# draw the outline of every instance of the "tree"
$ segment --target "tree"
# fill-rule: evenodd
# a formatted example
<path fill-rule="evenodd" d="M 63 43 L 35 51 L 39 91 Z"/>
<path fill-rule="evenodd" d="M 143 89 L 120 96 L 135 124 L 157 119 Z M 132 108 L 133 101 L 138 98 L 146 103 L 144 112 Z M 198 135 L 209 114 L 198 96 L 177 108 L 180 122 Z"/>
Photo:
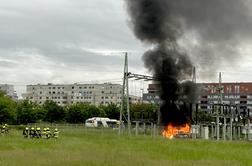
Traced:
<path fill-rule="evenodd" d="M 67 122 L 74 123 L 81 123 L 85 122 L 86 119 L 93 117 L 107 117 L 105 111 L 101 108 L 94 105 L 91 105 L 87 103 L 78 103 L 67 107 L 66 109 L 67 111 L 66 118 Z"/>
<path fill-rule="evenodd" d="M 64 109 L 55 102 L 50 100 L 46 101 L 43 105 L 43 109 L 44 109 L 46 113 L 45 118 L 44 120 L 52 123 L 53 122 L 57 122 L 64 121 L 66 113 Z"/>
<path fill-rule="evenodd" d="M 74 104 L 67 107 L 67 113 L 66 118 L 67 122 L 72 123 L 81 123 L 85 122 L 85 121 L 87 118 L 87 109 L 89 105 L 84 103 L 77 103 L 79 104 Z"/>
<path fill-rule="evenodd" d="M 96 117 L 107 117 L 107 116 L 104 110 L 100 108 L 95 106 L 96 105 L 90 105 L 88 106 L 86 112 L 87 110 L 87 118 Z"/>
<path fill-rule="evenodd" d="M 140 119 L 153 120 L 157 117 L 154 116 L 156 116 L 156 112 L 158 108 L 156 105 L 147 103 L 135 103 L 137 104 L 132 104 L 130 105 L 131 119 Z"/>
<path fill-rule="evenodd" d="M 36 121 L 36 113 L 32 103 L 27 100 L 26 100 L 19 102 L 17 105 L 17 122 L 22 124 L 33 123 Z"/>
<path fill-rule="evenodd" d="M 6 96 L 5 96 L 3 92 L 0 92 L 0 124 L 1 122 L 4 123 L 14 123 L 14 122 L 16 119 L 16 103 L 10 98 Z"/>
<path fill-rule="evenodd" d="M 17 107 L 17 122 L 22 124 L 33 123 L 39 120 L 43 120 L 45 116 L 45 111 L 37 104 L 27 100 L 23 100 L 25 101 L 18 102 Z"/>
<path fill-rule="evenodd" d="M 101 109 L 104 110 L 104 111 L 108 118 L 115 119 L 119 119 L 120 113 L 120 107 L 115 104 L 111 103 L 113 104 L 110 104 L 106 106 L 100 106 Z"/>
<path fill-rule="evenodd" d="M 199 108 L 197 116 L 198 122 L 199 123 L 204 123 L 209 122 L 209 123 L 213 121 L 214 121 L 214 120 L 211 114 L 210 113 L 200 109 Z"/>

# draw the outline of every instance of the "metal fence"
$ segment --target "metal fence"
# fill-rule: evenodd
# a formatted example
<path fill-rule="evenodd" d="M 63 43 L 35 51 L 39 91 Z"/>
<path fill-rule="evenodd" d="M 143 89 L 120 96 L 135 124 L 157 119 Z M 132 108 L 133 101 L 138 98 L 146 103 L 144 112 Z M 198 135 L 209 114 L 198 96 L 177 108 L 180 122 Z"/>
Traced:
<path fill-rule="evenodd" d="M 108 133 L 117 133 L 120 135 L 144 136 L 159 137 L 163 137 L 162 134 L 166 126 L 158 125 L 151 123 L 146 123 L 137 121 L 131 123 L 130 129 L 127 128 L 127 125 L 122 126 L 120 129 L 118 128 L 92 127 L 85 127 L 85 124 L 80 124 L 58 123 L 31 123 L 26 126 L 31 127 L 40 127 L 41 129 L 49 127 L 51 129 L 57 128 L 61 131 L 78 130 L 83 132 Z M 217 140 L 247 140 L 252 141 L 252 125 L 247 124 L 245 125 L 232 124 L 234 125 L 226 124 L 227 125 L 221 124 L 217 125 L 216 123 L 211 123 L 209 124 L 205 124 L 191 125 L 190 131 L 187 138 L 190 139 L 194 139 Z"/>

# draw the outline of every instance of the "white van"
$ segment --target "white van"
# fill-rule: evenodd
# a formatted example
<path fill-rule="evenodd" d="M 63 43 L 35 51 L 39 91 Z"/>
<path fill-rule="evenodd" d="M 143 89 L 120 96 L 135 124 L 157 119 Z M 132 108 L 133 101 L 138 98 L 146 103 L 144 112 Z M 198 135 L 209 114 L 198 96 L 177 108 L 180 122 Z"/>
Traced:
<path fill-rule="evenodd" d="M 92 117 L 94 118 L 90 118 L 86 120 L 85 125 L 87 127 L 110 127 L 115 128 L 119 125 L 119 121 L 115 119 L 112 119 L 100 117 Z"/>

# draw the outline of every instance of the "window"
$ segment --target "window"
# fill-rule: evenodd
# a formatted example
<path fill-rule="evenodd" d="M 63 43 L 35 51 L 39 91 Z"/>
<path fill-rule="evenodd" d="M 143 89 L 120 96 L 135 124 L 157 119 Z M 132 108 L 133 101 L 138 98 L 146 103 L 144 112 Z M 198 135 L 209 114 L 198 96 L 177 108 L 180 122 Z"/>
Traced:
<path fill-rule="evenodd" d="M 247 104 L 247 101 L 240 101 L 240 104 Z"/>
<path fill-rule="evenodd" d="M 55 89 L 55 87 L 52 88 Z"/>
<path fill-rule="evenodd" d="M 39 99 L 42 99 L 42 97 L 39 97 Z"/>
<path fill-rule="evenodd" d="M 74 89 L 74 87 L 71 88 Z"/>
<path fill-rule="evenodd" d="M 53 91 L 53 94 L 55 94 L 55 91 Z"/>
<path fill-rule="evenodd" d="M 207 106 L 201 106 L 201 109 L 207 109 Z"/>
<path fill-rule="evenodd" d="M 235 85 L 234 89 L 235 87 L 235 93 L 240 93 L 240 86 L 239 85 Z"/>
<path fill-rule="evenodd" d="M 228 86 L 226 87 L 227 93 L 232 93 L 232 86 Z"/>

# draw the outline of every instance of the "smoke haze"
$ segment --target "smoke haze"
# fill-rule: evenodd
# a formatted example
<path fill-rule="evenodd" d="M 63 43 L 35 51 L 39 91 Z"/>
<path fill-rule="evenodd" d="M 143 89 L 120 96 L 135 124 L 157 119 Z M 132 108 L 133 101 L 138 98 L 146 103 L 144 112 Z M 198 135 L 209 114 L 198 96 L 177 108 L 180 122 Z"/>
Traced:
<path fill-rule="evenodd" d="M 223 59 L 231 61 L 237 58 L 238 49 L 241 43 L 251 40 L 251 31 L 252 25 L 246 0 L 155 0 L 126 0 L 127 8 L 130 18 L 129 23 L 133 30 L 136 37 L 143 42 L 151 45 L 152 49 L 146 52 L 143 56 L 145 67 L 149 69 L 158 80 L 161 86 L 161 92 L 160 96 L 164 103 L 161 110 L 164 123 L 184 123 L 188 121 L 185 114 L 182 109 L 178 108 L 176 102 L 180 101 L 193 102 L 196 100 L 196 87 L 192 82 L 188 81 L 192 74 L 192 69 L 195 64 L 204 62 L 204 66 L 198 66 L 207 72 L 206 77 L 210 76 L 217 68 L 217 63 L 219 59 Z M 196 62 L 193 65 L 192 61 Z M 218 57 L 217 61 L 214 60 Z"/>

